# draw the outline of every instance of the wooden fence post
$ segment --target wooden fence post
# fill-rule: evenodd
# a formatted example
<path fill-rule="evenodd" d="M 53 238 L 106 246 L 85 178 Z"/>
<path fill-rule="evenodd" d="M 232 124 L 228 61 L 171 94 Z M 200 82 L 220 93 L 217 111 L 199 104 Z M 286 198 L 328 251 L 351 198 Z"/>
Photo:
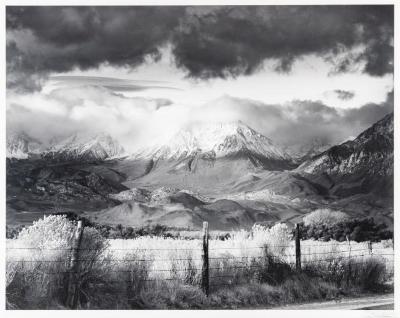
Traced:
<path fill-rule="evenodd" d="M 370 241 L 368 241 L 368 245 L 369 255 L 372 255 L 372 242 Z"/>
<path fill-rule="evenodd" d="M 296 263 L 296 270 L 301 270 L 301 253 L 300 236 L 300 228 L 299 224 L 296 224 L 295 239 L 295 245 Z"/>
<path fill-rule="evenodd" d="M 203 264 L 202 265 L 202 289 L 206 295 L 207 297 L 209 294 L 209 266 L 208 245 L 209 241 L 208 228 L 208 222 L 203 222 L 203 243 L 202 260 Z"/>
<path fill-rule="evenodd" d="M 351 241 L 350 241 L 348 236 L 346 234 L 346 239 L 348 243 L 349 250 L 348 257 L 348 269 L 347 282 L 347 286 L 348 288 L 350 284 L 351 268 Z"/>
<path fill-rule="evenodd" d="M 83 231 L 83 221 L 79 220 L 74 235 L 70 261 L 69 268 L 69 272 L 67 292 L 67 298 L 66 305 L 71 309 L 75 309 L 77 305 L 78 295 L 78 280 L 77 282 L 78 277 L 77 273 L 79 268 L 79 251 L 81 243 Z"/>

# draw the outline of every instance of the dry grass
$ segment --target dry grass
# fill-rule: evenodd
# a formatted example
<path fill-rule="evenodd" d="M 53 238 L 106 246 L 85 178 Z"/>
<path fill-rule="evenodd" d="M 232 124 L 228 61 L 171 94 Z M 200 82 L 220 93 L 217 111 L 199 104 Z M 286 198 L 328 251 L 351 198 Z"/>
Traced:
<path fill-rule="evenodd" d="M 302 241 L 303 268 L 301 272 L 294 270 L 294 242 L 289 240 L 283 232 L 263 232 L 249 233 L 244 231 L 235 233 L 227 240 L 210 240 L 210 273 L 211 295 L 207 298 L 201 290 L 201 242 L 198 238 L 190 240 L 154 237 L 142 237 L 130 240 L 102 240 L 94 230 L 85 229 L 85 238 L 79 258 L 85 260 L 80 263 L 79 278 L 79 308 L 102 309 L 157 308 L 231 308 L 281 305 L 287 303 L 333 298 L 344 293 L 382 290 L 382 285 L 393 274 L 393 249 L 389 242 L 373 243 L 371 255 L 365 243 L 351 243 Z M 7 241 L 7 294 L 7 308 L 42 309 L 62 309 L 66 293 L 69 250 L 24 250 L 25 242 L 14 239 Z"/>
<path fill-rule="evenodd" d="M 118 259 L 128 252 L 134 253 L 138 258 L 155 260 L 151 265 L 150 271 L 154 277 L 163 277 L 171 270 L 175 268 L 175 272 L 184 271 L 187 267 L 200 272 L 202 264 L 201 260 L 202 242 L 199 238 L 190 240 L 155 237 L 141 237 L 133 240 L 125 240 L 119 239 L 109 240 L 109 249 L 112 257 Z M 272 239 L 263 233 L 255 235 L 243 231 L 232 234 L 228 240 L 210 240 L 209 247 L 210 267 L 218 267 L 227 268 L 230 263 L 235 262 L 241 266 L 249 266 L 253 262 L 263 258 L 265 245 L 269 254 L 288 264 L 295 264 L 295 250 L 294 241 L 286 240 Z M 301 241 L 302 261 L 303 265 L 317 263 L 323 266 L 335 261 L 350 259 L 360 261 L 371 259 L 381 259 L 385 265 L 385 272 L 393 275 L 393 249 L 389 242 L 374 243 L 370 252 L 367 242 L 341 242 L 335 241 L 323 242 L 311 240 Z M 175 260 L 190 259 L 190 264 L 184 261 L 173 261 Z"/>

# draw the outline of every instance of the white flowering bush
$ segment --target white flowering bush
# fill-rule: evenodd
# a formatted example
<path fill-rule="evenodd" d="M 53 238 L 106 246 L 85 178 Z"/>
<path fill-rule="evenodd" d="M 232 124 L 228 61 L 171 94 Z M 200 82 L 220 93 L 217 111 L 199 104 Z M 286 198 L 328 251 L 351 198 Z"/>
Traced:
<path fill-rule="evenodd" d="M 41 249 L 41 248 L 62 249 L 71 248 L 71 242 L 75 228 L 75 224 L 69 220 L 65 215 L 50 215 L 48 216 L 44 216 L 43 219 L 33 222 L 33 225 L 25 228 L 21 231 L 18 237 L 18 240 L 26 245 Z"/>
<path fill-rule="evenodd" d="M 345 221 L 348 217 L 349 216 L 345 213 L 340 211 L 336 211 L 329 209 L 325 208 L 327 209 L 318 209 L 310 213 L 303 218 L 304 223 L 306 226 L 315 225 L 333 225 L 340 222 Z"/>
<path fill-rule="evenodd" d="M 268 251 L 273 254 L 280 255 L 284 254 L 285 250 L 289 247 L 291 240 L 291 234 L 290 230 L 286 224 L 282 223 L 279 223 L 270 228 L 261 225 L 257 225 L 257 224 L 253 226 L 251 231 L 252 235 L 254 241 L 258 242 L 259 245 L 267 245 Z"/>
<path fill-rule="evenodd" d="M 64 303 L 66 296 L 66 290 L 67 276 L 70 269 L 70 260 L 73 235 L 77 225 L 75 221 L 68 220 L 66 216 L 58 215 L 45 216 L 21 231 L 17 239 L 7 240 L 7 293 L 12 296 L 8 297 L 9 304 L 19 307 L 28 300 L 31 308 L 47 308 L 51 302 Z M 90 303 L 97 287 L 98 283 L 103 284 L 103 276 L 111 271 L 109 259 L 103 253 L 108 246 L 107 242 L 95 228 L 86 227 L 83 231 L 78 257 L 79 261 L 75 280 L 80 296 L 81 302 Z M 86 295 L 83 299 L 81 295 Z"/>

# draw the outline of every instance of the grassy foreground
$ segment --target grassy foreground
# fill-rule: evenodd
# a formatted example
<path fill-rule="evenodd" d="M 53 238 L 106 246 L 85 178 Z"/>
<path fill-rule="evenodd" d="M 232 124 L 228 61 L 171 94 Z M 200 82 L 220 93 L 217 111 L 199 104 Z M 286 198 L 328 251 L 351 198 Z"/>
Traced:
<path fill-rule="evenodd" d="M 378 260 L 371 259 L 364 262 L 341 263 L 338 267 L 333 264 L 321 266 L 317 265 L 307 266 L 299 272 L 284 262 L 277 262 L 267 256 L 263 261 L 264 267 L 252 265 L 245 268 L 226 270 L 220 276 L 229 278 L 216 278 L 211 280 L 211 289 L 208 298 L 201 289 L 197 275 L 189 268 L 183 275 L 183 281 L 156 279 L 149 279 L 148 267 L 138 262 L 130 265 L 130 271 L 116 272 L 104 263 L 94 264 L 82 271 L 79 281 L 79 309 L 226 309 L 257 307 L 257 306 L 270 307 L 293 303 L 335 299 L 346 296 L 355 296 L 368 293 L 391 291 L 385 284 L 387 279 L 384 265 Z M 56 270 L 53 265 L 41 264 L 34 270 L 18 270 L 7 287 L 7 309 L 65 309 L 64 304 L 66 296 L 66 275 L 59 269 L 60 274 L 54 275 L 47 274 Z"/>
<path fill-rule="evenodd" d="M 296 270 L 293 261 L 293 244 L 284 226 L 278 225 L 270 229 L 255 227 L 251 233 L 241 232 L 227 240 L 210 240 L 210 292 L 208 298 L 201 289 L 201 241 L 192 240 L 150 237 L 141 237 L 135 240 L 105 240 L 95 228 L 85 228 L 80 249 L 78 270 L 73 274 L 78 292 L 77 309 L 222 309 L 270 307 L 303 302 L 330 300 L 345 296 L 355 296 L 377 292 L 392 291 L 385 284 L 393 278 L 393 249 L 384 242 L 375 244 L 371 251 L 360 243 L 350 243 L 302 241 L 302 270 Z M 63 217 L 47 217 L 19 233 L 18 238 L 7 241 L 6 298 L 7 309 L 66 309 L 68 282 L 71 276 L 69 262 L 72 235 L 75 225 Z"/>

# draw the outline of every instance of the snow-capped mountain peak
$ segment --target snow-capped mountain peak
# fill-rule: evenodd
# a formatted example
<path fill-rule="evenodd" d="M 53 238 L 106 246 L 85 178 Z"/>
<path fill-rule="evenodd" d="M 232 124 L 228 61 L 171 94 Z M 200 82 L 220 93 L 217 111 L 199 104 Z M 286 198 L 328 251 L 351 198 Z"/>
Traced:
<path fill-rule="evenodd" d="M 109 135 L 104 133 L 92 134 L 76 133 L 49 148 L 45 153 L 45 157 L 58 159 L 77 160 L 77 159 L 84 160 L 102 160 L 120 156 L 124 154 L 124 150 L 118 142 Z"/>
<path fill-rule="evenodd" d="M 137 157 L 152 159 L 178 159 L 201 153 L 209 153 L 216 157 L 222 157 L 241 152 L 250 152 L 254 154 L 274 159 L 290 159 L 290 157 L 281 149 L 273 144 L 271 140 L 248 126 L 241 121 L 234 122 L 212 123 L 204 123 L 191 125 L 180 130 L 166 143 L 157 144 L 138 152 Z"/>
<path fill-rule="evenodd" d="M 11 132 L 7 133 L 7 140 L 6 157 L 11 158 L 21 159 L 25 159 L 29 157 L 29 155 L 34 153 L 38 153 L 42 144 L 41 142 L 27 135 L 25 132 L 21 131 L 22 132 Z"/>

